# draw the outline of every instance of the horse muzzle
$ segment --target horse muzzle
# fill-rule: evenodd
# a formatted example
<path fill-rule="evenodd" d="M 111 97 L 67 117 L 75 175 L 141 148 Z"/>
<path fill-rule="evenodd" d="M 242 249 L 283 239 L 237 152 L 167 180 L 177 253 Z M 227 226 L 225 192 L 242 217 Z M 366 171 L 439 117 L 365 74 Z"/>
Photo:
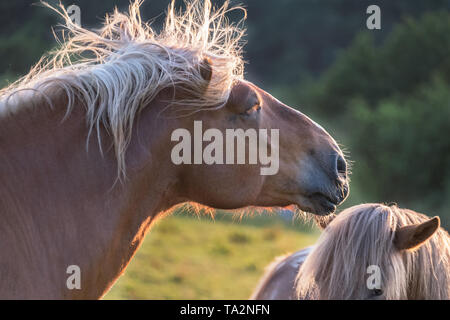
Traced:
<path fill-rule="evenodd" d="M 347 197 L 349 193 L 349 188 L 348 183 L 346 183 L 336 189 L 335 193 L 331 194 L 327 193 L 317 192 L 311 194 L 308 197 L 312 205 L 310 209 L 311 213 L 319 215 L 327 215 L 335 212 L 338 205 L 340 205 Z"/>

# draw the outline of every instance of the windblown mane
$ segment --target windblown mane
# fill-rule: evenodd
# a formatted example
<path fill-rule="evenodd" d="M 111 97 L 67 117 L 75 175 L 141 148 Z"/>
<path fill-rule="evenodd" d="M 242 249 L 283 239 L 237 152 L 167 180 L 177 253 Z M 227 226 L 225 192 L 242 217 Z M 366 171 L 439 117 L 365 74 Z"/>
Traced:
<path fill-rule="evenodd" d="M 415 251 L 400 251 L 394 248 L 393 239 L 395 230 L 402 226 L 421 223 L 427 221 L 428 217 L 410 210 L 376 204 L 363 204 L 344 211 L 327 227 L 313 250 L 302 265 L 297 276 L 297 293 L 300 299 L 304 298 L 321 299 L 361 299 L 372 298 L 366 284 L 368 266 L 375 265 L 380 267 L 383 296 L 388 299 L 450 299 L 450 239 L 448 233 L 441 228 L 424 244 Z"/>
<path fill-rule="evenodd" d="M 233 82 L 243 77 L 242 42 L 244 31 L 240 23 L 230 24 L 225 16 L 229 11 L 243 8 L 237 7 L 229 7 L 228 1 L 219 9 L 212 9 L 210 1 L 187 0 L 184 12 L 175 10 L 172 0 L 162 32 L 157 33 L 147 24 L 142 22 L 139 9 L 141 1 L 131 2 L 128 14 L 119 13 L 116 8 L 113 15 L 107 17 L 101 30 L 91 31 L 73 23 L 62 5 L 58 9 L 44 3 L 48 7 L 59 13 L 64 19 L 67 33 L 63 38 L 60 48 L 41 60 L 28 74 L 0 92 L 0 97 L 3 109 L 11 96 L 24 90 L 42 94 L 46 97 L 57 89 L 63 89 L 68 97 L 68 112 L 72 108 L 76 99 L 86 106 L 89 129 L 89 134 L 96 130 L 100 139 L 99 131 L 100 125 L 104 126 L 113 138 L 120 176 L 125 175 L 124 154 L 130 139 L 132 127 L 136 116 L 142 108 L 149 104 L 161 90 L 168 87 L 183 86 L 189 97 L 171 101 L 168 106 L 177 106 L 175 111 L 180 115 L 187 115 L 205 108 L 217 109 L 225 104 L 228 99 Z M 209 82 L 202 77 L 198 64 L 206 58 L 210 59 L 213 72 Z"/>

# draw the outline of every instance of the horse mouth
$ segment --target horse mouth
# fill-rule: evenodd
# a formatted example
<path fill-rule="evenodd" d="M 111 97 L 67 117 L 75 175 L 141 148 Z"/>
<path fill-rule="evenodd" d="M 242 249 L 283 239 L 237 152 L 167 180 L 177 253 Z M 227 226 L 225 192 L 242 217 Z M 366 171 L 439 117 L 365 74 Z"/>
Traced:
<path fill-rule="evenodd" d="M 331 214 L 335 212 L 337 207 L 340 203 L 337 199 L 333 199 L 326 195 L 321 193 L 314 193 L 308 197 L 311 202 L 313 206 L 311 207 L 309 211 L 314 214 L 319 215 L 323 215 L 323 216 Z"/>

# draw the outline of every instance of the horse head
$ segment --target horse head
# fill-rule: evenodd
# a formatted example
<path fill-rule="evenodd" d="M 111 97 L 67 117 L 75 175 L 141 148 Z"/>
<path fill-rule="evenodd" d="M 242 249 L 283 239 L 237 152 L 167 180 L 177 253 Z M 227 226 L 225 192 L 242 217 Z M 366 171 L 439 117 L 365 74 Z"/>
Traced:
<path fill-rule="evenodd" d="M 176 118 L 177 126 L 181 131 L 175 130 L 171 146 L 176 158 L 181 156 L 172 170 L 178 170 L 183 179 L 182 196 L 193 201 L 216 208 L 231 209 L 249 206 L 261 206 L 265 207 L 297 205 L 301 210 L 321 215 L 330 214 L 347 197 L 349 189 L 347 166 L 343 153 L 333 138 L 319 125 L 302 113 L 284 104 L 252 83 L 240 79 L 233 84 L 227 101 L 219 108 L 205 108 L 189 116 Z M 191 147 L 183 137 L 183 132 L 194 141 Z M 207 79 L 211 77 L 211 73 L 206 71 Z M 185 156 L 192 151 L 193 155 Z"/>

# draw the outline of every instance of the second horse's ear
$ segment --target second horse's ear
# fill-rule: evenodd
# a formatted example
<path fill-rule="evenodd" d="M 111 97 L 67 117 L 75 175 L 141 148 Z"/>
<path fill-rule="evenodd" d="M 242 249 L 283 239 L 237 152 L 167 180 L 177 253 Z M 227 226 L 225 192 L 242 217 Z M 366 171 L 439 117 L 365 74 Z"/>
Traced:
<path fill-rule="evenodd" d="M 440 221 L 439 217 L 434 217 L 420 224 L 411 225 L 400 227 L 395 233 L 394 243 L 398 250 L 413 250 L 418 248 L 422 245 L 433 236 L 435 232 L 439 229 L 440 225 Z"/>

